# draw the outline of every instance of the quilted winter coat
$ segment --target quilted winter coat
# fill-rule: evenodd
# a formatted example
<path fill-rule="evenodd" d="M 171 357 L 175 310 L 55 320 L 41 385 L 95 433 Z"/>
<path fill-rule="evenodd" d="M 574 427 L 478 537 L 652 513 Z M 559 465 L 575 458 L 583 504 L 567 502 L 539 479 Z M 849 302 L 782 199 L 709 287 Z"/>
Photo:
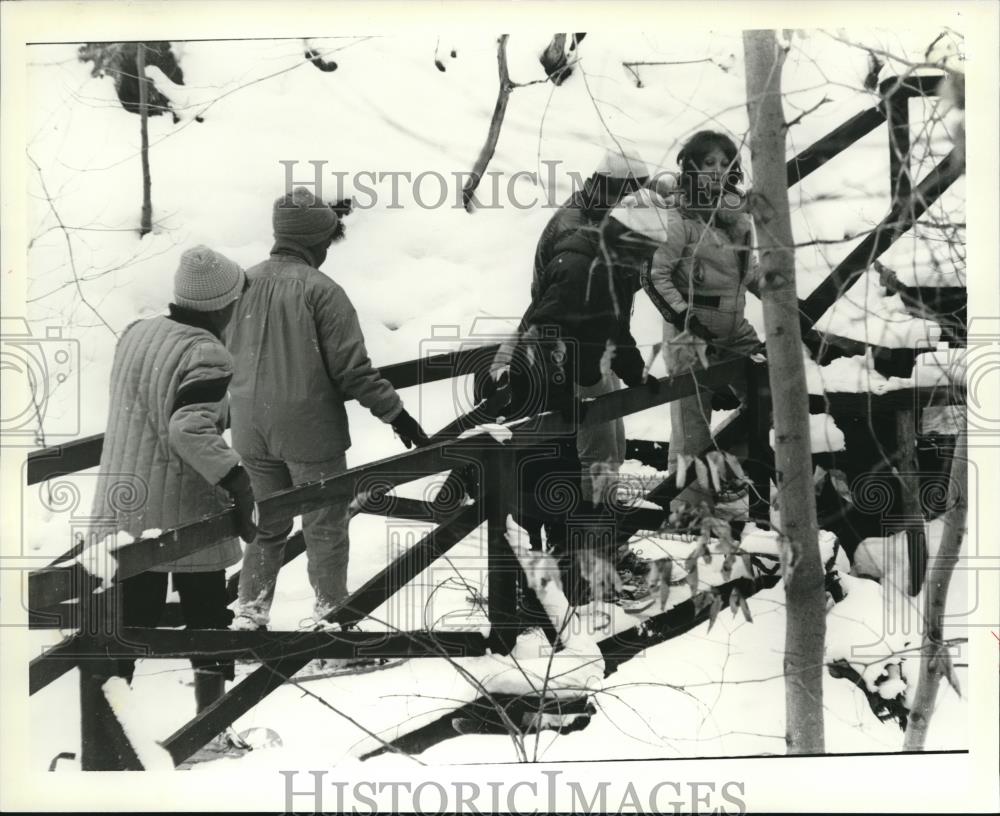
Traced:
<path fill-rule="evenodd" d="M 239 462 L 239 457 L 221 437 L 227 413 L 226 393 L 232 374 L 232 359 L 222 344 L 209 330 L 185 323 L 174 317 L 160 316 L 134 322 L 118 340 L 111 375 L 110 408 L 93 508 L 93 522 L 100 533 L 124 531 L 137 539 L 144 530 L 171 528 L 223 510 L 229 503 L 228 493 L 215 485 Z M 156 567 L 157 572 L 195 572 L 220 570 L 237 562 L 243 553 L 237 539 L 229 538 L 176 561 Z"/>

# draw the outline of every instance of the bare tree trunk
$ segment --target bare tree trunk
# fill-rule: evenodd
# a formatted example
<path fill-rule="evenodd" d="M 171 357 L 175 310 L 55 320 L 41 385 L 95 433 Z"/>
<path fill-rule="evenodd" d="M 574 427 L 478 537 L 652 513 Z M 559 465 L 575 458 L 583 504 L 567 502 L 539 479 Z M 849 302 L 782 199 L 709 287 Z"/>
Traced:
<path fill-rule="evenodd" d="M 472 170 L 469 179 L 463 187 L 463 202 L 467 211 L 472 212 L 473 206 L 474 194 L 494 154 L 502 126 L 510 94 L 514 87 L 510 79 L 508 71 L 506 47 L 509 35 L 505 34 L 498 38 L 498 58 L 499 90 L 486 141 Z"/>
<path fill-rule="evenodd" d="M 785 159 L 786 129 L 781 97 L 781 68 L 785 55 L 772 30 L 744 31 L 747 100 L 751 132 L 750 142 L 754 187 L 751 204 L 760 250 L 761 286 L 774 419 L 776 479 L 780 512 L 780 536 L 787 609 L 784 668 L 786 689 L 786 743 L 789 754 L 824 753 L 823 697 L 825 614 L 824 570 L 819 551 L 807 396 L 795 279 L 795 264 L 789 212 Z"/>
<path fill-rule="evenodd" d="M 140 42 L 137 46 L 136 57 L 136 64 L 139 92 L 141 143 L 141 155 L 143 186 L 143 198 L 141 214 L 140 237 L 151 232 L 151 183 L 148 150 L 148 82 L 145 72 L 145 44 Z"/>
<path fill-rule="evenodd" d="M 924 604 L 925 632 L 922 646 L 918 684 L 904 739 L 904 751 L 923 751 L 929 725 L 942 675 L 946 676 L 958 692 L 958 685 L 947 649 L 943 641 L 942 623 L 951 577 L 957 563 L 965 532 L 967 517 L 967 438 L 963 431 L 958 439 L 953 455 L 949 484 L 949 494 L 953 490 L 952 503 L 944 517 L 944 531 L 940 545 L 927 576 Z"/>

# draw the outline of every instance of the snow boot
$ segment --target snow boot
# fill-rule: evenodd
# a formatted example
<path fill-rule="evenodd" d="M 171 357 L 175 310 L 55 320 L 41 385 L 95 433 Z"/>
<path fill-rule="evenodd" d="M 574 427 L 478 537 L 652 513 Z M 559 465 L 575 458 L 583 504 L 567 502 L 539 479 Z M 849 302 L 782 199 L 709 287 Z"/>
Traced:
<path fill-rule="evenodd" d="M 200 713 L 206 709 L 216 700 L 223 696 L 225 692 L 225 675 L 220 672 L 201 669 L 194 669 L 194 689 L 197 713 Z"/>

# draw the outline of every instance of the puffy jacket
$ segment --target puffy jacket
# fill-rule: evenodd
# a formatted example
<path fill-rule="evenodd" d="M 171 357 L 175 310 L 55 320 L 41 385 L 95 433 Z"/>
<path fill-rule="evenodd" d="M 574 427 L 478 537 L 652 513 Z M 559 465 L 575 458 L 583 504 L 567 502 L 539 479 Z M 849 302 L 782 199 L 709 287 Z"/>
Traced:
<path fill-rule="evenodd" d="M 641 262 L 623 254 L 614 253 L 610 269 L 596 227 L 585 227 L 561 237 L 555 243 L 553 257 L 545 267 L 538 291 L 524 317 L 524 324 L 535 336 L 544 337 L 546 327 L 555 327 L 567 346 L 566 368 L 577 375 L 575 384 L 589 387 L 602 379 L 601 360 L 610 342 L 616 348 L 610 362 L 611 369 L 629 385 L 635 384 L 641 379 L 644 363 L 630 331 L 630 320 Z M 606 242 L 614 243 L 610 232 L 605 232 Z"/>
<path fill-rule="evenodd" d="M 546 225 L 536 245 L 531 290 L 532 299 L 536 298 L 543 283 L 546 268 L 556 253 L 556 245 L 559 240 L 586 226 L 595 226 L 600 223 L 602 212 L 594 213 L 586 208 L 586 191 L 580 190 L 574 193 L 556 212 Z"/>
<path fill-rule="evenodd" d="M 220 341 L 208 329 L 184 323 L 181 311 L 172 308 L 172 317 L 162 316 L 133 322 L 117 342 L 111 377 L 110 408 L 92 514 L 101 535 L 122 530 L 137 538 L 146 530 L 171 528 L 223 510 L 229 502 L 228 494 L 216 485 L 240 460 L 222 438 L 227 408 L 226 393 L 233 370 L 231 357 Z M 237 539 L 228 538 L 179 560 L 156 567 L 153 571 L 197 572 L 224 569 L 240 560 L 242 553 Z"/>
<path fill-rule="evenodd" d="M 651 265 L 640 274 L 643 287 L 666 321 L 678 328 L 682 328 L 689 307 L 714 337 L 726 342 L 719 344 L 740 352 L 758 341 L 755 332 L 744 316 L 746 290 L 759 295 L 757 263 L 753 253 L 752 219 L 742 213 L 735 216 L 733 223 L 725 228 L 707 224 L 695 216 L 676 209 L 668 220 L 666 241 L 657 249 Z"/>
<path fill-rule="evenodd" d="M 558 241 L 567 236 L 585 227 L 597 228 L 606 214 L 626 195 L 639 187 L 635 179 L 614 178 L 595 173 L 587 179 L 582 188 L 574 191 L 550 219 L 538 240 L 535 254 L 531 295 L 534 300 L 544 283 L 545 269 L 556 253 Z"/>
<path fill-rule="evenodd" d="M 342 454 L 351 444 L 344 400 L 354 398 L 385 423 L 394 419 L 402 409 L 402 402 L 390 383 L 382 377 L 370 361 L 356 312 L 343 288 L 297 255 L 272 252 L 269 259 L 247 271 L 248 284 L 225 336 L 236 366 L 230 392 L 234 446 L 245 456 L 265 455 L 298 462 L 322 461 Z"/>

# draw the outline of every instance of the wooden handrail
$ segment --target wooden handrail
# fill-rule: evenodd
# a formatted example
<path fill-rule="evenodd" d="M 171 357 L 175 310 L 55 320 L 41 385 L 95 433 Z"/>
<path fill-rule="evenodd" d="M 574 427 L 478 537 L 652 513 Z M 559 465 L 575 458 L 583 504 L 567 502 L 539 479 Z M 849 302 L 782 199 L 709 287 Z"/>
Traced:
<path fill-rule="evenodd" d="M 483 356 L 497 351 L 498 344 L 486 344 L 383 366 L 378 370 L 396 389 L 400 389 L 451 378 L 473 363 L 482 360 Z M 32 485 L 55 477 L 99 466 L 104 434 L 95 434 L 75 441 L 30 452 L 27 458 L 27 484 Z"/>

